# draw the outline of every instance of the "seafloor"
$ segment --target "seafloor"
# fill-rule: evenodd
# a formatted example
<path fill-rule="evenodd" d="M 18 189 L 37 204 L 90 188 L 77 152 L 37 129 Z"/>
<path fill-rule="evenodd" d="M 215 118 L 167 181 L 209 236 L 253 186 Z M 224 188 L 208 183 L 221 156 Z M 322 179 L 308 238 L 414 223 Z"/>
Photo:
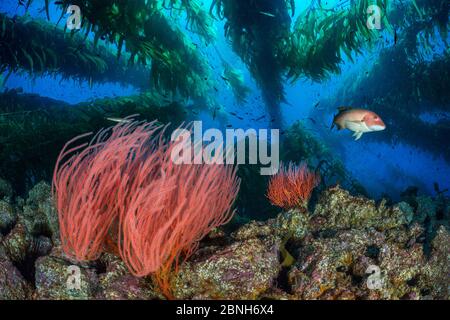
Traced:
<path fill-rule="evenodd" d="M 232 233 L 217 228 L 204 239 L 195 255 L 181 265 L 171 284 L 174 298 L 179 299 L 449 299 L 449 252 L 450 246 L 448 226 L 450 211 L 450 199 L 442 195 L 436 197 L 418 196 L 413 190 L 403 195 L 403 201 L 392 206 L 361 197 L 354 197 L 337 185 L 322 192 L 310 213 L 290 211 L 279 213 L 276 218 L 263 222 L 254 221 L 241 226 Z M 57 214 L 52 204 L 50 186 L 42 181 L 29 192 L 27 199 L 12 199 L 12 189 L 6 181 L 0 180 L 0 266 L 0 299 L 165 299 L 154 287 L 150 278 L 137 278 L 131 275 L 118 257 L 111 253 L 104 254 L 95 262 L 81 263 L 68 259 L 60 249 Z M 80 272 L 80 287 L 68 286 L 68 279 L 73 275 L 74 269 Z"/>

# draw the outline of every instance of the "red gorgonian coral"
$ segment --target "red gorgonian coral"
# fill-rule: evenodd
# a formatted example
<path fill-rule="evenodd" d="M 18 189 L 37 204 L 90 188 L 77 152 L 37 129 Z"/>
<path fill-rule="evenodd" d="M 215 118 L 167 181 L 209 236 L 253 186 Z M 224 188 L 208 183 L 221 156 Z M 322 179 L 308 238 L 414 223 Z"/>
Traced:
<path fill-rule="evenodd" d="M 290 162 L 287 168 L 281 162 L 280 168 L 278 173 L 272 177 L 269 183 L 267 196 L 272 204 L 287 210 L 293 208 L 304 209 L 307 205 L 313 189 L 320 183 L 320 176 L 310 171 L 305 163 L 298 166 Z"/>
<path fill-rule="evenodd" d="M 164 129 L 153 123 L 140 123 L 131 121 L 100 132 L 90 143 L 72 148 L 68 146 L 86 135 L 70 140 L 59 156 L 53 177 L 53 191 L 60 222 L 62 247 L 66 254 L 79 260 L 94 260 L 104 250 L 106 243 L 114 242 L 120 255 L 132 274 L 139 276 L 152 275 L 165 295 L 170 297 L 170 274 L 178 265 L 180 259 L 189 257 L 197 247 L 199 241 L 214 228 L 227 223 L 235 213 L 231 208 L 239 189 L 240 180 L 236 177 L 236 167 L 218 164 L 180 165 L 171 162 L 171 152 L 175 144 L 163 139 Z"/>

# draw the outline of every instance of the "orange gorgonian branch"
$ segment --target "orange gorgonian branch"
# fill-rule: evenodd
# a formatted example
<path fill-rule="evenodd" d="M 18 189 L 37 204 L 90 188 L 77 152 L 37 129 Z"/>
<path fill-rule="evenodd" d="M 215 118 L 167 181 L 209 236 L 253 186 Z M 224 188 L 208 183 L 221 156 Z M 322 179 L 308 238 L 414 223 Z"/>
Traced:
<path fill-rule="evenodd" d="M 313 189 L 320 183 L 320 176 L 310 171 L 305 163 L 297 166 L 291 162 L 286 168 L 281 162 L 279 172 L 270 179 L 268 189 L 267 196 L 272 204 L 287 210 L 294 208 L 304 209 L 307 205 Z"/>
<path fill-rule="evenodd" d="M 168 142 L 163 138 L 164 130 L 152 123 L 129 122 L 101 132 L 89 143 L 72 148 L 68 147 L 84 135 L 69 142 L 61 153 L 54 172 L 53 191 L 60 220 L 62 246 L 66 254 L 79 260 L 95 260 L 108 242 L 115 241 L 119 254 L 132 274 L 141 277 L 151 274 L 166 297 L 171 297 L 170 280 L 172 272 L 177 270 L 180 259 L 186 259 L 196 250 L 199 241 L 213 229 L 228 222 L 233 216 L 232 205 L 238 193 L 240 181 L 237 177 L 235 167 L 220 164 L 178 165 L 171 161 L 171 151 L 176 143 Z"/>

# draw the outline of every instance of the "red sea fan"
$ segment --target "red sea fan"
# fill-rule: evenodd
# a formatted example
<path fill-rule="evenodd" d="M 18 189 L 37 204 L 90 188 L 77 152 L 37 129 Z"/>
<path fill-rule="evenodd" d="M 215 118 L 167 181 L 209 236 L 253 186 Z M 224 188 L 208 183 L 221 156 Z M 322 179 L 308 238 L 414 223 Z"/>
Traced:
<path fill-rule="evenodd" d="M 164 131 L 153 123 L 147 124 L 130 122 L 99 133 L 90 143 L 69 149 L 71 144 L 84 136 L 74 139 L 67 144 L 59 156 L 54 174 L 53 190 L 60 221 L 62 246 L 66 254 L 79 260 L 89 260 L 96 259 L 106 244 L 115 240 L 118 251 L 132 274 L 145 277 L 151 273 L 165 295 L 170 297 L 170 275 L 178 266 L 180 259 L 186 259 L 196 250 L 199 241 L 213 229 L 228 222 L 235 213 L 231 208 L 238 192 L 240 180 L 236 177 L 236 167 L 217 164 L 173 164 L 170 154 L 175 143 L 165 141 L 163 137 Z"/>
<path fill-rule="evenodd" d="M 272 177 L 269 183 L 267 196 L 272 204 L 287 210 L 293 208 L 304 209 L 307 205 L 313 189 L 317 186 L 320 181 L 320 177 L 316 174 L 308 170 L 307 164 L 303 163 L 299 166 L 296 166 L 290 162 L 287 168 L 282 164 L 280 164 L 280 170 L 276 175 Z"/>

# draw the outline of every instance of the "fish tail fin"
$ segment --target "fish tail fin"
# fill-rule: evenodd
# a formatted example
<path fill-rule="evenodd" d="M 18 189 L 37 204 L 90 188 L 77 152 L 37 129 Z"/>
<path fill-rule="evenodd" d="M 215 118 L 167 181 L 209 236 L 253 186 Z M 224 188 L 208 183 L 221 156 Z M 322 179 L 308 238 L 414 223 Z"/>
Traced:
<path fill-rule="evenodd" d="M 335 122 L 337 115 L 334 115 L 330 128 L 330 132 L 331 131 L 336 127 L 336 122 Z"/>
<path fill-rule="evenodd" d="M 339 114 L 338 114 L 334 116 L 332 123 L 330 127 L 330 131 L 331 131 L 336 127 L 338 131 L 343 129 L 341 125 L 340 124 L 336 122 L 336 118 L 337 118 Z"/>
<path fill-rule="evenodd" d="M 330 127 L 330 131 L 331 131 L 335 128 L 337 128 L 338 131 L 341 130 L 340 126 L 336 123 L 333 121 Z"/>

